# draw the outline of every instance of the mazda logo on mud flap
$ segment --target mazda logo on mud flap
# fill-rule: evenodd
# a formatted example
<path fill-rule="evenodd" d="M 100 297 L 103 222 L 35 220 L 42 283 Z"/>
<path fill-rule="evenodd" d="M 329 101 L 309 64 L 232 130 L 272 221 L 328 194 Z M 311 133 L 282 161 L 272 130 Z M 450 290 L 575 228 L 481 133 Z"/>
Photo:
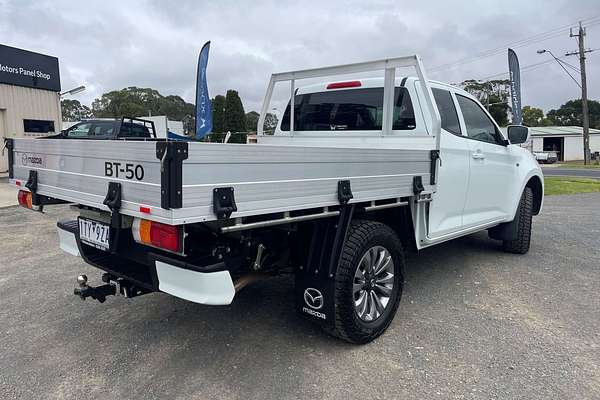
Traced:
<path fill-rule="evenodd" d="M 314 288 L 307 288 L 304 292 L 304 300 L 307 305 L 311 308 L 317 310 L 321 309 L 323 307 L 324 303 L 323 297 L 322 293 L 318 290 Z"/>

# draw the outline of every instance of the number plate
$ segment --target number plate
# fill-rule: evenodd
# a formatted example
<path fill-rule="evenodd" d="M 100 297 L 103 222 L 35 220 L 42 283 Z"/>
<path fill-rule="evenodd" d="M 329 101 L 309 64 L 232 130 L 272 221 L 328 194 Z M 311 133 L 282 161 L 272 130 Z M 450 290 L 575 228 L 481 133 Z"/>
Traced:
<path fill-rule="evenodd" d="M 109 250 L 110 229 L 109 225 L 99 222 L 83 218 L 79 218 L 79 235 L 82 242 L 102 250 Z"/>

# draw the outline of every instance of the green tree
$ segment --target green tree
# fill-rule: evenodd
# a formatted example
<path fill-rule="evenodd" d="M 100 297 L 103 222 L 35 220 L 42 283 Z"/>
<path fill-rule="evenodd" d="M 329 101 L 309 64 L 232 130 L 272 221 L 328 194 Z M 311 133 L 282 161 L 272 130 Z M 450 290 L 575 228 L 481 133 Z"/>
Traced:
<path fill-rule="evenodd" d="M 80 121 L 80 120 L 93 117 L 92 110 L 87 106 L 83 105 L 77 100 L 72 100 L 66 99 L 61 101 L 61 106 L 62 120 L 65 121 Z"/>
<path fill-rule="evenodd" d="M 493 80 L 487 81 L 467 80 L 459 84 L 463 89 L 476 97 L 483 106 L 487 108 L 489 112 L 497 123 L 501 126 L 506 126 L 508 123 L 508 113 L 510 108 L 508 104 L 510 96 L 510 82 L 507 80 Z"/>
<path fill-rule="evenodd" d="M 212 104 L 212 108 L 213 126 L 212 132 L 219 133 L 225 132 L 225 97 L 221 95 L 217 95 L 211 100 Z"/>
<path fill-rule="evenodd" d="M 550 110 L 547 115 L 552 124 L 560 126 L 583 126 L 582 100 L 576 99 L 567 102 L 557 109 Z M 600 102 L 591 100 L 588 100 L 589 120 L 591 129 L 592 128 L 600 129 Z"/>
<path fill-rule="evenodd" d="M 146 88 L 129 87 L 119 90 L 111 91 L 104 94 L 92 103 L 92 109 L 94 116 L 112 118 L 131 117 L 151 115 L 166 115 L 169 119 L 176 120 L 187 121 L 187 125 L 193 124 L 194 112 L 194 104 L 186 103 L 181 97 L 172 95 L 164 97 L 156 89 Z"/>
<path fill-rule="evenodd" d="M 530 106 L 524 106 L 522 110 L 523 114 L 523 124 L 530 127 L 547 126 L 551 123 L 545 116 L 542 109 Z"/>
<path fill-rule="evenodd" d="M 228 90 L 225 99 L 225 125 L 224 130 L 234 132 L 242 132 L 246 131 L 246 120 L 243 105 L 237 91 L 233 90 Z"/>
<path fill-rule="evenodd" d="M 260 115 L 257 111 L 252 111 L 246 114 L 246 127 L 248 131 L 253 132 L 257 132 L 258 122 Z"/>

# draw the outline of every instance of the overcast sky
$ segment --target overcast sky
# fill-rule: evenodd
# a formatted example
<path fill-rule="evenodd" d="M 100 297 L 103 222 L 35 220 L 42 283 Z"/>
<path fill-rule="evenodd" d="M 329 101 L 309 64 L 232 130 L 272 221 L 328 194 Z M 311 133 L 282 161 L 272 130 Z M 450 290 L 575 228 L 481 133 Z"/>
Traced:
<path fill-rule="evenodd" d="M 580 90 L 555 61 L 527 69 L 523 67 L 549 60 L 549 54 L 536 55 L 536 49 L 547 48 L 559 57 L 577 48 L 577 41 L 569 36 L 567 26 L 581 19 L 589 24 L 585 47 L 600 48 L 600 0 L 458 1 L 447 0 L 414 2 L 373 0 L 361 1 L 226 1 L 112 1 L 18 1 L 0 0 L 0 43 L 59 57 L 63 91 L 84 83 L 88 90 L 73 97 L 88 105 L 104 92 L 129 86 L 153 87 L 163 95 L 176 94 L 193 103 L 197 54 L 203 43 L 211 39 L 208 80 L 210 95 L 223 94 L 229 88 L 238 90 L 247 111 L 259 109 L 270 72 L 355 62 L 418 53 L 423 57 L 430 78 L 448 82 L 458 82 L 470 78 L 483 78 L 507 71 L 506 45 L 528 38 L 514 47 L 521 63 L 523 104 L 540 107 L 547 111 L 580 96 Z M 600 49 L 588 56 L 588 85 L 590 98 L 600 100 Z M 494 48 L 498 50 L 492 57 L 473 58 Z M 578 58 L 569 57 L 564 60 L 578 67 Z M 452 64 L 442 68 L 434 68 L 448 63 Z"/>

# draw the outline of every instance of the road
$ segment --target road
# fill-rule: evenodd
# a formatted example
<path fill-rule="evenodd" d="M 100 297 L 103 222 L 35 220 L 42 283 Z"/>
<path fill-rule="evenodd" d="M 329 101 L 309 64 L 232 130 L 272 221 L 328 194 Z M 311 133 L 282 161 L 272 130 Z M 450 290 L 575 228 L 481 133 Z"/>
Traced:
<path fill-rule="evenodd" d="M 543 173 L 546 176 L 571 176 L 589 178 L 596 178 L 600 179 L 600 168 L 592 168 L 588 169 L 580 168 L 571 168 L 549 167 L 542 167 Z"/>
<path fill-rule="evenodd" d="M 134 299 L 110 298 L 105 304 L 80 300 L 71 294 L 77 274 L 86 273 L 95 285 L 99 280 L 99 272 L 57 249 L 55 221 L 73 213 L 64 206 L 53 207 L 44 215 L 16 207 L 0 209 L 0 399 L 309 399 L 313 400 L 381 398 L 426 399 L 600 399 L 600 269 L 597 262 L 600 243 L 600 194 L 547 197 L 543 214 L 535 220 L 531 253 L 521 256 L 502 253 L 498 244 L 480 233 L 408 256 L 407 283 L 399 312 L 387 333 L 369 345 L 354 346 L 329 337 L 293 312 L 292 281 L 283 277 L 244 288 L 231 307 L 210 307 L 193 304 L 162 294 L 151 294 Z"/>

